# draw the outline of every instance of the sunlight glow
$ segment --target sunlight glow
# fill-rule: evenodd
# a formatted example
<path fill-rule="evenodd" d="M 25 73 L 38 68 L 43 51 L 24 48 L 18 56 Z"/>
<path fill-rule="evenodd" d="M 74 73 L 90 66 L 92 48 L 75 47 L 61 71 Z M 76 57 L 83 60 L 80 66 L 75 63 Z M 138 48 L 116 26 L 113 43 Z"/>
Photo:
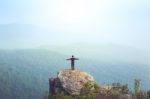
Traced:
<path fill-rule="evenodd" d="M 52 18 L 54 22 L 55 21 L 58 21 L 59 23 L 63 22 L 61 23 L 69 24 L 82 23 L 86 21 L 90 21 L 90 20 L 94 19 L 97 14 L 98 10 L 97 5 L 102 6 L 99 4 L 101 4 L 100 0 L 99 1 L 97 0 L 94 2 L 89 1 L 91 0 L 63 0 L 53 1 L 53 2 L 48 0 L 44 0 L 41 2 L 39 2 L 41 6 L 40 9 L 42 13 L 41 18 L 40 20 L 45 24 L 51 23 L 50 22 Z"/>

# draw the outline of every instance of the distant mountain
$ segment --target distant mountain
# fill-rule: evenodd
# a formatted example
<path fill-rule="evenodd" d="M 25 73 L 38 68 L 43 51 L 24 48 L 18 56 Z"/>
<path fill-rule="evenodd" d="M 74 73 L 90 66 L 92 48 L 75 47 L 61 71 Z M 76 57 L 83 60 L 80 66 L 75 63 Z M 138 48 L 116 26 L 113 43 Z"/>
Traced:
<path fill-rule="evenodd" d="M 67 58 L 71 56 L 48 50 L 36 49 L 29 49 L 27 50 L 0 50 L 0 99 L 41 99 L 45 91 L 48 91 L 48 78 L 49 78 L 53 76 L 55 77 L 58 71 L 62 69 L 69 68 L 70 68 L 70 63 L 65 60 Z M 109 84 L 114 82 L 127 83 L 129 84 L 130 88 L 133 88 L 134 80 L 136 78 L 140 78 L 142 81 L 142 88 L 145 89 L 150 89 L 150 66 L 141 63 L 135 62 L 131 62 L 123 61 L 125 62 L 117 61 L 113 62 L 111 61 L 107 62 L 102 60 L 99 60 L 89 59 L 93 57 L 89 55 L 88 57 L 84 58 L 79 56 L 80 60 L 76 62 L 76 68 L 89 73 L 94 76 L 97 81 L 101 84 Z M 86 53 L 79 53 L 84 55 Z M 97 55 L 100 57 L 99 53 Z"/>
<path fill-rule="evenodd" d="M 45 36 L 43 34 L 48 32 L 37 26 L 35 26 L 31 24 L 0 24 L 0 48 L 5 49 L 23 48 L 32 48 L 41 44 L 43 40 L 43 39 Z"/>
<path fill-rule="evenodd" d="M 5 39 L 8 40 L 8 38 L 13 38 L 17 39 L 25 37 L 23 38 L 25 38 L 33 34 L 30 33 L 32 33 L 36 34 L 36 32 L 40 31 L 38 30 L 41 30 L 36 27 L 30 24 L 0 24 L 0 35 L 4 35 L 0 37 L 1 39 Z"/>
<path fill-rule="evenodd" d="M 146 50 L 141 48 L 142 49 L 132 47 L 130 46 L 115 44 L 94 44 L 96 45 L 90 44 L 81 43 L 77 44 L 73 44 L 64 46 L 41 46 L 40 48 L 51 50 L 61 53 L 62 53 L 66 55 L 74 54 L 78 56 L 78 57 L 90 59 L 96 61 L 94 60 L 105 62 L 115 63 L 121 62 L 132 63 L 136 63 L 145 64 L 150 66 L 150 50 Z"/>

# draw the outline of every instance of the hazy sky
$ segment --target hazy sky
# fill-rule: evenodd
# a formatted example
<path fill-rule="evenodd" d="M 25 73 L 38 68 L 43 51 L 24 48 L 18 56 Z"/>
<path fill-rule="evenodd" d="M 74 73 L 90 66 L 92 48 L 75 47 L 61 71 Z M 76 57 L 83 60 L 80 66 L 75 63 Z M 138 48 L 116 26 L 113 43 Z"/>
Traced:
<path fill-rule="evenodd" d="M 114 43 L 133 46 L 136 47 L 141 47 L 146 49 L 150 49 L 149 47 L 150 39 L 150 0 L 0 0 L 0 22 L 1 26 L 8 24 L 14 25 L 19 24 L 29 24 L 36 27 L 38 31 L 34 31 L 29 33 L 25 32 L 20 34 L 4 34 L 4 31 L 0 30 L 0 39 L 1 45 L 9 45 L 12 43 L 18 45 L 24 45 L 21 43 L 29 43 L 28 41 L 35 46 L 42 45 L 46 45 L 58 43 L 61 44 L 78 43 L 82 42 L 87 43 L 97 43 L 95 44 L 104 43 Z M 20 38 L 23 39 L 24 40 L 20 40 Z M 40 31 L 38 30 L 40 27 Z"/>

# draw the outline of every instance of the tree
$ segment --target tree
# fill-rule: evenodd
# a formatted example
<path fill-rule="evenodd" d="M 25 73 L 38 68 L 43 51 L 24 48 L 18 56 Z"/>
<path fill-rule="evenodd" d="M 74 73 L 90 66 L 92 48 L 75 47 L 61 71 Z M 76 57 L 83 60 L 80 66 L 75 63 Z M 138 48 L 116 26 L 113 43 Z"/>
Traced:
<path fill-rule="evenodd" d="M 139 99 L 141 91 L 141 85 L 140 81 L 142 80 L 139 79 L 135 79 L 134 89 L 135 91 L 135 95 L 136 99 Z"/>
<path fill-rule="evenodd" d="M 93 83 L 89 82 L 91 83 L 86 83 L 82 89 L 81 88 L 80 98 L 78 99 L 95 99 L 98 94 L 99 94 L 100 88 L 95 82 Z"/>
<path fill-rule="evenodd" d="M 150 90 L 148 91 L 147 92 L 147 98 L 150 99 Z"/>
<path fill-rule="evenodd" d="M 121 93 L 124 94 L 128 94 L 129 93 L 128 84 L 124 85 L 123 85 L 121 89 Z"/>

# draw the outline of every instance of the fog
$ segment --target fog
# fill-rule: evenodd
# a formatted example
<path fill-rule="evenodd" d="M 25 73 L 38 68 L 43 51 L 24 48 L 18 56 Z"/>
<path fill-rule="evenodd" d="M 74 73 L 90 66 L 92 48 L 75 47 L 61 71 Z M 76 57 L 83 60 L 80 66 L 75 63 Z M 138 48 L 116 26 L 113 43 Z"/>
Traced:
<path fill-rule="evenodd" d="M 104 44 L 108 45 L 109 44 L 115 44 L 137 48 L 144 50 L 150 50 L 149 44 L 150 40 L 149 38 L 150 36 L 149 31 L 150 33 L 149 23 L 150 25 L 150 1 L 148 0 L 105 0 L 56 0 L 21 0 L 23 1 L 17 0 L 6 0 L 4 1 L 0 1 L 0 44 L 0 49 L 21 48 L 33 48 L 42 46 L 55 45 L 60 45 L 60 46 L 64 45 L 80 43 L 93 44 L 98 44 L 96 45 Z"/>

